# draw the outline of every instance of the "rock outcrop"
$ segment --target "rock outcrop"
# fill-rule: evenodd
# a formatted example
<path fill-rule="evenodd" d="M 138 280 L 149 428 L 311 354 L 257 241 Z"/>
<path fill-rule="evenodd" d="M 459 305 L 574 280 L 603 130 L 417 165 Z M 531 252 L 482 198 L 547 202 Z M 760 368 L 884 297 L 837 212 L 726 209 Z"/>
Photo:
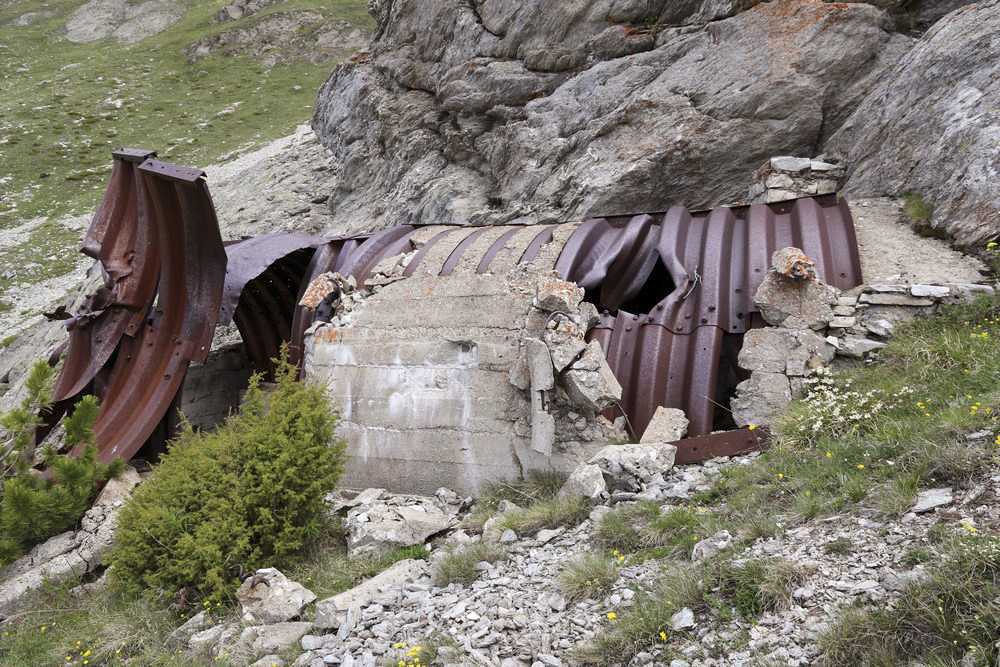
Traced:
<path fill-rule="evenodd" d="M 759 4 L 753 2 L 553 3 L 542 2 L 453 4 L 436 0 L 415 8 L 412 3 L 373 2 L 370 6 L 379 23 L 370 49 L 337 67 L 320 92 L 312 125 L 339 162 L 329 204 L 336 218 L 375 228 L 406 222 L 486 224 L 512 220 L 531 222 L 660 209 L 679 203 L 697 207 L 741 200 L 754 170 L 771 155 L 813 155 L 914 40 L 893 32 L 889 15 L 871 5 L 788 0 Z"/>
<path fill-rule="evenodd" d="M 959 245 L 971 247 L 1000 237 L 1000 198 L 996 195 L 1000 170 L 1000 83 L 997 78 L 997 63 L 1000 59 L 1000 0 L 988 0 L 957 9 L 935 25 L 866 99 L 830 141 L 829 152 L 843 159 L 848 168 L 845 190 L 851 196 L 901 194 L 910 191 L 919 193 L 934 206 L 932 225 L 954 236 Z"/>
<path fill-rule="evenodd" d="M 72 42 L 88 42 L 110 37 L 126 43 L 134 43 L 160 33 L 172 26 L 180 19 L 184 12 L 183 6 L 170 0 L 152 0 L 138 4 L 122 0 L 90 0 L 70 16 L 65 26 L 65 38 Z"/>

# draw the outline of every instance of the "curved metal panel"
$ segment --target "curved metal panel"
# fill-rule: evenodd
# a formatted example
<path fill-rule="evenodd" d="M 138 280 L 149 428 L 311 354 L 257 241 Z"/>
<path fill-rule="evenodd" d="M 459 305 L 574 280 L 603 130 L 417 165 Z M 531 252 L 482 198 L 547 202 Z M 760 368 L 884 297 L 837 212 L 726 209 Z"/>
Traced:
<path fill-rule="evenodd" d="M 282 258 L 305 248 L 312 248 L 327 243 L 326 239 L 305 234 L 276 233 L 240 241 L 226 246 L 227 264 L 226 277 L 218 324 L 225 325 L 231 322 L 241 295 L 246 285 L 268 270 L 270 266 Z"/>
<path fill-rule="evenodd" d="M 154 227 L 163 258 L 157 300 L 145 325 L 136 337 L 124 337 L 111 367 L 94 431 L 103 462 L 118 456 L 129 459 L 153 433 L 175 400 L 190 360 L 201 361 L 207 356 L 218 316 L 225 276 L 226 258 L 213 205 L 202 172 L 148 159 L 139 168 L 153 216 L 140 216 L 137 225 Z"/>

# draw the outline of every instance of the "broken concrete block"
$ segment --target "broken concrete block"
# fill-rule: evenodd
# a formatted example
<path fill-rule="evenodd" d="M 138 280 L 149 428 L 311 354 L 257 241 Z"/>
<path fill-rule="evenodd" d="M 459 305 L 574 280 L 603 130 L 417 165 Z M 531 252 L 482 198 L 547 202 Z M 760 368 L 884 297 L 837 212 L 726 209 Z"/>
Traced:
<path fill-rule="evenodd" d="M 370 505 L 359 505 L 348 512 L 344 525 L 347 533 L 348 551 L 351 556 L 364 555 L 381 555 L 398 548 L 421 544 L 429 537 L 446 529 L 450 524 L 448 517 L 439 509 L 432 499 L 413 496 L 391 496 L 387 499 Z"/>
<path fill-rule="evenodd" d="M 571 314 L 575 312 L 583 299 L 585 290 L 575 284 L 561 279 L 556 275 L 547 275 L 539 278 L 536 289 L 537 308 L 549 312 L 559 311 Z"/>
<path fill-rule="evenodd" d="M 306 308 L 314 309 L 329 296 L 336 293 L 339 289 L 332 273 L 326 272 L 311 281 L 298 304 Z"/>
<path fill-rule="evenodd" d="M 551 456 L 553 445 L 555 441 L 555 417 L 546 411 L 534 411 L 532 417 L 531 446 L 533 451 L 540 453 L 546 456 Z"/>
<path fill-rule="evenodd" d="M 754 303 L 766 321 L 773 325 L 797 329 L 801 328 L 816 329 L 824 328 L 833 317 L 833 307 L 837 302 L 836 290 L 818 279 L 813 262 L 798 248 L 788 247 L 774 252 L 770 270 L 754 296 Z"/>
<path fill-rule="evenodd" d="M 256 574 L 243 582 L 236 592 L 236 596 L 242 607 L 243 621 L 256 625 L 279 623 L 291 620 L 299 615 L 304 607 L 317 599 L 314 594 L 297 582 L 290 580 L 282 573 L 274 568 L 257 569 Z"/>
<path fill-rule="evenodd" d="M 608 491 L 604 476 L 599 466 L 592 464 L 585 464 L 577 467 L 564 484 L 557 495 L 557 500 L 568 500 L 582 497 L 592 501 L 598 501 L 608 496 Z"/>
<path fill-rule="evenodd" d="M 329 629 L 339 628 L 347 619 L 347 613 L 353 604 L 360 608 L 368 606 L 373 598 L 383 589 L 398 587 L 417 581 L 426 574 L 429 566 L 427 561 L 408 559 L 396 563 L 387 569 L 353 588 L 330 598 L 318 602 L 316 606 L 316 619 L 313 625 L 318 628 Z"/>
<path fill-rule="evenodd" d="M 532 391 L 547 391 L 554 388 L 554 376 L 552 359 L 547 346 L 541 339 L 528 338 L 525 342 L 525 350 Z"/>
<path fill-rule="evenodd" d="M 572 403 L 579 408 L 592 412 L 600 412 L 620 401 L 622 394 L 622 387 L 608 365 L 603 350 L 597 341 L 591 341 L 586 347 L 582 356 L 574 362 L 563 378 L 563 385 L 567 395 Z"/>
<path fill-rule="evenodd" d="M 118 501 L 124 501 L 130 496 L 133 489 L 141 483 L 141 478 L 134 467 L 127 465 L 121 477 L 109 480 L 104 487 L 93 504 L 95 506 L 106 506 L 113 505 Z"/>
<path fill-rule="evenodd" d="M 689 421 L 683 410 L 659 406 L 656 411 L 641 438 L 639 443 L 667 443 L 682 439 L 686 434 L 689 425 Z"/>
<path fill-rule="evenodd" d="M 777 373 L 785 373 L 791 370 L 797 375 L 804 375 L 811 371 L 824 366 L 833 359 L 836 349 L 817 333 L 809 330 L 794 330 L 767 327 L 748 331 L 744 338 L 744 343 L 738 357 L 740 367 L 754 372 Z"/>
<path fill-rule="evenodd" d="M 588 463 L 595 465 L 601 470 L 611 492 L 618 491 L 636 492 L 642 490 L 644 484 L 648 483 L 656 474 L 665 475 L 673 466 L 677 449 L 674 445 L 662 443 L 611 445 L 601 449 Z"/>
<path fill-rule="evenodd" d="M 556 372 L 561 372 L 568 366 L 575 361 L 586 348 L 587 344 L 584 339 L 584 332 L 568 317 L 557 315 L 550 323 L 544 334 L 544 341 L 548 348 L 551 356 L 553 366 Z"/>
<path fill-rule="evenodd" d="M 774 417 L 782 412 L 791 402 L 791 389 L 789 379 L 784 373 L 754 372 L 749 379 L 738 384 L 730 405 L 734 421 L 740 426 L 769 424 Z"/>
<path fill-rule="evenodd" d="M 857 322 L 856 316 L 853 315 L 849 316 L 836 316 L 831 319 L 828 324 L 828 328 L 836 328 L 845 329 L 854 326 Z"/>

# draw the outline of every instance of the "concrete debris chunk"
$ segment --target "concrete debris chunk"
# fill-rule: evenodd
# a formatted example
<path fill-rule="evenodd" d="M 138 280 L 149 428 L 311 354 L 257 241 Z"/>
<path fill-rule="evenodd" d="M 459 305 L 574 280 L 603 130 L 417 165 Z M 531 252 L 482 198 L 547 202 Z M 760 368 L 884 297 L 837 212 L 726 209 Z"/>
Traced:
<path fill-rule="evenodd" d="M 657 473 L 664 476 L 673 466 L 677 449 L 674 445 L 662 443 L 650 444 L 609 445 L 601 449 L 589 462 L 599 468 L 604 475 L 609 491 L 614 492 L 618 491 L 635 492 L 641 491 L 644 484 L 650 482 Z"/>
<path fill-rule="evenodd" d="M 749 330 L 745 335 L 743 346 L 738 355 L 739 367 L 755 372 L 778 373 L 802 376 L 825 366 L 833 359 L 837 349 L 827 342 L 825 338 L 810 330 L 796 330 L 768 327 Z"/>
<path fill-rule="evenodd" d="M 316 595 L 297 582 L 288 579 L 285 575 L 275 568 L 260 569 L 252 576 L 243 582 L 236 592 L 236 597 L 242 606 L 243 620 L 254 625 L 261 625 L 285 622 L 296 618 L 307 605 L 316 599 Z"/>
<path fill-rule="evenodd" d="M 557 494 L 557 500 L 568 500 L 576 498 L 585 498 L 591 501 L 601 501 L 609 496 L 607 486 L 601 469 L 598 465 L 590 464 L 585 464 L 577 467 L 569 477 Z"/>
<path fill-rule="evenodd" d="M 350 509 L 343 524 L 347 532 L 348 551 L 351 556 L 366 555 L 382 555 L 394 549 L 423 543 L 427 538 L 448 528 L 452 521 L 438 507 L 432 498 L 400 495 L 392 496 Z"/>
<path fill-rule="evenodd" d="M 530 386 L 533 391 L 547 391 L 554 388 L 554 378 L 552 358 L 547 345 L 539 339 L 529 338 L 525 342 L 525 350 L 530 380 Z"/>
<path fill-rule="evenodd" d="M 569 314 L 574 313 L 584 298 L 584 290 L 575 284 L 561 279 L 553 272 L 540 278 L 537 283 L 536 292 L 537 307 L 544 311 L 551 312 L 559 311 Z"/>
<path fill-rule="evenodd" d="M 766 321 L 772 325 L 795 329 L 823 329 L 833 317 L 833 307 L 837 302 L 837 292 L 817 277 L 814 263 L 799 248 L 788 247 L 774 252 L 770 270 L 754 296 L 754 303 Z"/>
<path fill-rule="evenodd" d="M 556 315 L 549 323 L 544 333 L 544 341 L 550 352 L 553 366 L 556 372 L 561 372 L 581 355 L 588 346 L 584 339 L 584 333 L 568 316 Z"/>
<path fill-rule="evenodd" d="M 338 292 L 339 288 L 332 272 L 327 272 L 318 276 L 309 283 L 298 305 L 315 310 L 327 297 Z"/>
<path fill-rule="evenodd" d="M 621 400 L 622 394 L 622 387 L 608 365 L 603 350 L 597 341 L 592 341 L 586 346 L 583 356 L 573 364 L 569 371 L 564 374 L 563 385 L 569 399 L 576 407 L 593 413 L 599 413 Z"/>
<path fill-rule="evenodd" d="M 789 378 L 783 373 L 754 372 L 749 379 L 739 383 L 736 388 L 736 392 L 731 401 L 732 416 L 738 426 L 769 424 L 773 417 L 783 411 L 791 401 L 791 389 Z"/>
<path fill-rule="evenodd" d="M 353 606 L 360 608 L 367 607 L 381 590 L 395 588 L 418 581 L 427 574 L 429 566 L 426 561 L 409 559 L 400 561 L 368 580 L 349 590 L 317 603 L 316 618 L 313 626 L 322 629 L 337 629 L 347 621 L 348 610 Z"/>
<path fill-rule="evenodd" d="M 639 441 L 641 444 L 652 443 L 667 443 L 682 439 L 687 433 L 689 422 L 683 410 L 659 406 Z"/>
<path fill-rule="evenodd" d="M 944 487 L 922 491 L 918 493 L 917 501 L 911 511 L 916 514 L 928 512 L 936 508 L 951 504 L 953 501 L 952 489 L 949 487 Z"/>

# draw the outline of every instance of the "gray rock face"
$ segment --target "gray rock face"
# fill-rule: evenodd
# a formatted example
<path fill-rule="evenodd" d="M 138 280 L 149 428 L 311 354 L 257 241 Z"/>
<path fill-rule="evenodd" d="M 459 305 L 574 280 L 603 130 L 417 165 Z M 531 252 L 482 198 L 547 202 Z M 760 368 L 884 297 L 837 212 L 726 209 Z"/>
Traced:
<path fill-rule="evenodd" d="M 371 221 L 374 228 L 407 222 L 490 223 L 513 220 L 532 222 L 666 208 L 678 202 L 699 207 L 742 199 L 753 170 L 773 155 L 810 155 L 850 114 L 881 74 L 895 63 L 913 40 L 892 33 L 889 16 L 870 5 L 785 0 L 769 3 L 742 2 L 562 3 L 537 2 L 453 4 L 437 0 L 415 5 L 377 0 L 369 5 L 379 23 L 369 52 L 337 67 L 320 92 L 312 125 L 338 162 L 329 204 L 336 220 Z M 696 27 L 676 27 L 724 17 L 752 6 L 749 10 Z"/>
<path fill-rule="evenodd" d="M 961 246 L 973 246 L 996 238 L 1000 231 L 1000 199 L 997 195 L 997 183 L 1000 176 L 1000 119 L 995 112 L 1000 105 L 1000 88 L 996 80 L 996 64 L 1000 58 L 1000 0 L 989 0 L 959 8 L 935 24 L 870 94 L 831 140 L 827 151 L 843 158 L 848 166 L 846 190 L 849 194 L 920 192 L 935 208 L 931 225 L 952 234 Z"/>
<path fill-rule="evenodd" d="M 300 584 L 290 580 L 282 573 L 274 568 L 259 569 L 254 576 L 244 581 L 237 591 L 236 596 L 242 606 L 243 620 L 253 624 L 269 624 L 289 621 L 297 617 L 305 606 L 316 599 L 315 595 Z"/>

